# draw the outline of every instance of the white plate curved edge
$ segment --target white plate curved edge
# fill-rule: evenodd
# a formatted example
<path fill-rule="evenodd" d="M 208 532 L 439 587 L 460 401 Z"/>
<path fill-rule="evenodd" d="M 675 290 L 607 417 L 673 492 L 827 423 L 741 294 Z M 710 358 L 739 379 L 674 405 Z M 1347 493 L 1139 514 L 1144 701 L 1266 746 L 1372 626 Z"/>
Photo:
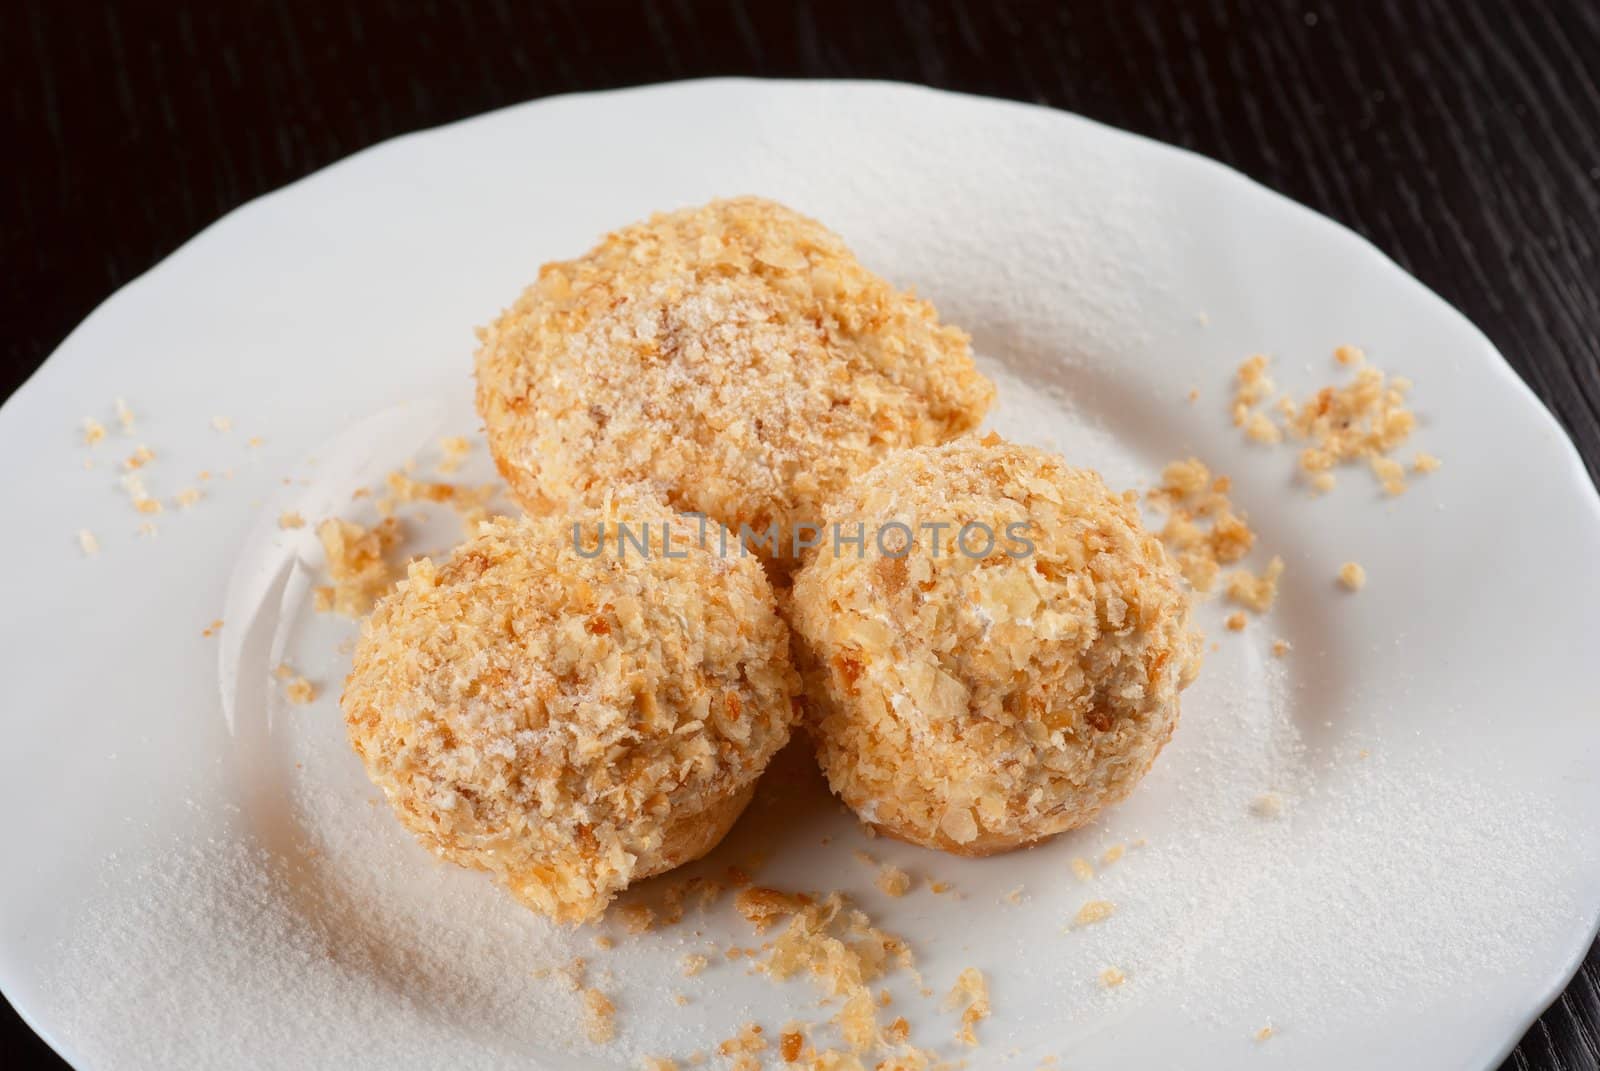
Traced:
<path fill-rule="evenodd" d="M 1447 958 L 1435 999 L 1399 1013 L 1429 1044 L 1410 1050 L 1392 1021 L 1339 1022 L 1339 1043 L 1307 1061 L 1292 1037 L 1254 1058 L 1336 1066 L 1360 1052 L 1447 1066 L 1490 1066 L 1569 979 L 1594 935 L 1600 880 L 1594 845 L 1596 722 L 1580 669 L 1600 630 L 1594 610 L 1548 590 L 1596 592 L 1600 506 L 1572 446 L 1479 331 L 1357 236 L 1205 159 L 1057 112 L 888 84 L 715 81 L 542 100 L 377 146 L 230 214 L 99 308 L 0 411 L 0 450 L 30 462 L 7 479 L 31 516 L 0 538 L 18 563 L 17 613 L 0 627 L 8 657 L 5 766 L 0 806 L 30 818 L 15 847 L 38 868 L 0 878 L 0 985 L 28 1021 L 80 1067 L 101 1066 L 60 1020 L 63 995 L 43 984 L 49 965 L 112 854 L 132 862 L 169 839 L 239 836 L 228 739 L 212 693 L 216 652 L 200 631 L 217 614 L 234 544 L 249 530 L 273 482 L 354 417 L 440 389 L 471 348 L 466 328 L 492 314 L 543 261 L 579 252 L 600 231 L 658 208 L 751 190 L 791 201 L 839 229 L 869 263 L 922 290 L 1015 375 L 1049 381 L 1148 464 L 1192 447 L 1230 470 L 1266 536 L 1301 553 L 1289 564 L 1324 568 L 1357 546 L 1375 579 L 1363 602 L 1317 614 L 1357 615 L 1345 627 L 1386 636 L 1384 617 L 1418 624 L 1404 635 L 1416 663 L 1450 676 L 1424 684 L 1423 713 L 1400 717 L 1381 693 L 1408 682 L 1405 666 L 1373 650 L 1350 702 L 1385 712 L 1386 724 L 1350 723 L 1424 774 L 1489 776 L 1495 793 L 1545 792 L 1555 842 L 1514 890 L 1531 903 L 1566 898 L 1568 913 L 1543 925 L 1512 980 L 1472 977 Z M 1284 459 L 1247 450 L 1222 431 L 1220 410 L 1194 414 L 1180 407 L 1190 382 L 1217 393 L 1241 355 L 1262 348 L 1307 363 L 1349 340 L 1418 381 L 1426 447 L 1446 456 L 1446 470 L 1382 512 L 1343 488 L 1337 514 L 1302 504 L 1278 512 Z M 237 471 L 188 516 L 162 518 L 160 537 L 142 542 L 112 476 L 122 451 L 147 436 L 163 461 Z M 72 423 L 123 394 L 142 415 L 134 438 L 99 447 L 86 471 Z M 1158 1045 L 1135 1019 L 1121 1045 L 1202 1054 L 1221 1043 L 1181 1008 Z M 1468 538 L 1490 530 L 1524 553 L 1500 556 L 1494 585 Z M 1422 749 L 1411 741 L 1427 729 L 1498 754 L 1498 766 L 1447 739 Z M 85 562 L 73 534 L 84 526 L 101 534 L 102 553 Z M 1521 712 L 1520 742 L 1493 727 L 1495 709 Z M 1507 621 L 1510 634 L 1488 638 L 1462 629 L 1469 621 Z M 150 466 L 162 496 L 194 477 Z M 116 903 L 96 905 L 91 925 L 116 928 Z M 1513 689 L 1494 666 L 1517 665 L 1531 681 Z M 213 413 L 234 418 L 232 437 L 207 426 Z M 1309 581 L 1286 602 L 1328 598 Z M 1493 440 L 1478 431 L 1486 411 L 1497 414 Z M 70 670 L 57 644 L 74 637 Z M 1098 464 L 1092 439 L 1072 443 Z"/>

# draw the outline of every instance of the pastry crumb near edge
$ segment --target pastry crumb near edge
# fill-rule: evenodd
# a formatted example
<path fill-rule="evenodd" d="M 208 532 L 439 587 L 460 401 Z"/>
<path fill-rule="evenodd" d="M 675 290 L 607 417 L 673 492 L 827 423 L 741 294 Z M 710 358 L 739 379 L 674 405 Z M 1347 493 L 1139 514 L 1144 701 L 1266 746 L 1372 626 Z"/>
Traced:
<path fill-rule="evenodd" d="M 434 468 L 438 473 L 448 475 L 458 470 L 473 447 L 470 440 L 463 436 L 451 436 L 440 439 L 441 458 Z"/>
<path fill-rule="evenodd" d="M 615 1005 L 609 997 L 598 989 L 591 987 L 581 991 L 585 1015 L 585 1028 L 589 1040 L 596 1044 L 606 1044 L 615 1037 Z"/>
<path fill-rule="evenodd" d="M 976 1025 L 991 1015 L 991 1009 L 987 982 L 981 971 L 973 967 L 966 967 L 959 975 L 956 983 L 943 1002 L 944 1010 L 962 1007 L 961 1027 L 956 1036 L 957 1040 L 968 1046 L 975 1046 L 979 1043 L 975 1033 Z"/>
<path fill-rule="evenodd" d="M 1267 612 L 1274 605 L 1279 589 L 1279 581 L 1284 570 L 1284 563 L 1281 557 L 1273 556 L 1262 573 L 1258 574 L 1243 569 L 1231 572 L 1226 579 L 1226 594 L 1230 600 L 1258 614 Z"/>
<path fill-rule="evenodd" d="M 1251 813 L 1258 817 L 1266 819 L 1275 819 L 1282 816 L 1284 809 L 1284 803 L 1282 797 L 1274 792 L 1264 792 L 1251 801 L 1250 808 Z"/>
<path fill-rule="evenodd" d="M 890 864 L 884 864 L 879 871 L 876 880 L 877 887 L 886 894 L 892 897 L 903 897 L 911 889 L 913 882 L 909 874 L 905 871 Z"/>
<path fill-rule="evenodd" d="M 1126 981 L 1127 975 L 1120 969 L 1114 966 L 1105 968 L 1100 972 L 1099 979 L 1102 986 L 1108 989 L 1119 987 Z"/>
<path fill-rule="evenodd" d="M 1297 465 L 1300 474 L 1318 494 L 1334 487 L 1333 468 L 1365 459 L 1386 494 L 1393 496 L 1406 492 L 1405 465 L 1389 456 L 1407 442 L 1419 422 L 1405 399 L 1413 384 L 1405 376 L 1390 376 L 1367 364 L 1363 350 L 1346 344 L 1333 351 L 1336 363 L 1354 372 L 1347 384 L 1323 386 L 1298 404 L 1288 393 L 1280 393 L 1266 372 L 1267 358 L 1259 354 L 1250 356 L 1237 368 L 1232 420 L 1253 442 L 1275 444 L 1287 438 L 1304 443 Z M 1411 469 L 1421 475 L 1438 468 L 1438 458 L 1421 454 Z"/>
<path fill-rule="evenodd" d="M 389 516 L 371 528 L 338 518 L 330 518 L 320 523 L 316 530 L 324 551 L 326 571 L 334 583 L 314 588 L 314 606 L 320 612 L 335 612 L 358 619 L 368 613 L 375 602 L 404 571 L 388 560 L 388 556 L 400 542 L 404 531 L 398 519 Z"/>
<path fill-rule="evenodd" d="M 292 702 L 301 705 L 305 705 L 314 702 L 318 694 L 316 686 L 303 677 L 297 677 L 287 682 L 284 689 L 285 696 Z"/>
<path fill-rule="evenodd" d="M 908 971 L 920 984 L 911 950 L 904 940 L 875 926 L 867 915 L 853 907 L 839 892 L 818 898 L 773 889 L 749 888 L 740 893 L 735 906 L 762 933 L 786 916 L 788 923 L 776 938 L 750 951 L 752 958 L 768 953 L 754 965 L 756 971 L 780 982 L 797 974 L 807 974 L 828 1002 L 840 1001 L 834 1019 L 848 1051 L 804 1051 L 805 1067 L 838 1068 L 858 1066 L 860 1057 L 889 1039 L 879 1024 L 878 1009 L 888 1003 L 886 992 L 875 996 L 870 984 L 897 968 Z M 911 1058 L 906 1052 L 892 1059 Z"/>
<path fill-rule="evenodd" d="M 1083 904 L 1075 915 L 1073 923 L 1074 927 L 1082 927 L 1096 924 L 1110 918 L 1115 912 L 1114 904 L 1106 900 L 1092 900 Z"/>
<path fill-rule="evenodd" d="M 637 935 L 653 930 L 656 925 L 656 913 L 650 906 L 639 903 L 630 903 L 617 908 L 615 912 L 629 935 Z"/>
<path fill-rule="evenodd" d="M 1236 512 L 1228 496 L 1232 481 L 1226 476 L 1216 475 L 1196 457 L 1170 462 L 1162 471 L 1159 485 L 1145 495 L 1146 503 L 1167 518 L 1157 535 L 1172 556 L 1184 578 L 1197 593 L 1205 594 L 1214 591 L 1223 565 L 1238 562 L 1250 552 L 1256 538 L 1245 517 Z"/>
<path fill-rule="evenodd" d="M 1366 572 L 1362 566 L 1352 561 L 1342 564 L 1338 571 L 1338 580 L 1341 585 L 1351 592 L 1361 591 L 1366 582 Z"/>
<path fill-rule="evenodd" d="M 446 505 L 455 510 L 460 517 L 464 533 L 469 538 L 475 534 L 480 523 L 491 518 L 490 504 L 500 487 L 492 482 L 475 488 L 447 482 L 433 482 L 418 480 L 409 475 L 409 468 L 390 472 L 384 481 L 388 494 L 377 500 L 376 505 L 382 515 L 386 517 L 392 514 L 396 505 L 431 503 Z"/>
<path fill-rule="evenodd" d="M 87 556 L 97 555 L 100 547 L 97 537 L 88 529 L 80 529 L 78 533 L 78 542 L 83 553 Z"/>
<path fill-rule="evenodd" d="M 738 1034 L 719 1043 L 717 1053 L 726 1057 L 747 1057 L 765 1051 L 768 1045 L 762 1025 L 752 1022 L 748 1022 L 739 1028 Z M 758 1062 L 750 1061 L 751 1066 L 760 1067 Z"/>

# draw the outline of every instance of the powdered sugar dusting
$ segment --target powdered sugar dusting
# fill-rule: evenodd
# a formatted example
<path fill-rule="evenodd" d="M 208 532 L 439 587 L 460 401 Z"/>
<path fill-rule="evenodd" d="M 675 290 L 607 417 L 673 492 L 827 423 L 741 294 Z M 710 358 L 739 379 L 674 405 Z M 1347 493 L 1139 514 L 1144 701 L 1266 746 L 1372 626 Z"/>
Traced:
<path fill-rule="evenodd" d="M 1443 987 L 1481 971 L 1512 969 L 1530 940 L 1581 906 L 1562 902 L 1518 903 L 1499 875 L 1541 865 L 1561 849 L 1556 825 L 1537 799 L 1484 797 L 1464 783 L 1391 762 L 1377 737 L 1311 719 L 1321 638 L 1291 611 L 1273 629 L 1295 641 L 1288 658 L 1270 656 L 1266 630 L 1211 651 L 1174 739 L 1136 795 L 1095 824 L 1037 849 L 985 861 L 960 860 L 875 840 L 873 855 L 925 878 L 905 896 L 886 895 L 851 857 L 868 839 L 814 780 L 764 786 L 747 819 L 698 872 L 712 874 L 760 848 L 772 852 L 760 880 L 785 889 L 843 890 L 910 942 L 928 987 L 943 992 L 970 965 L 992 977 L 993 1016 L 983 1024 L 984 1053 L 1090 1054 L 1114 1043 L 1121 1021 L 1174 1005 L 1228 1033 L 1270 1019 L 1286 1052 L 1339 1021 L 1314 1009 L 1379 1009 L 1422 981 Z M 722 953 L 755 937 L 725 903 L 644 934 L 603 923 L 615 946 L 598 951 L 591 932 L 556 927 L 520 908 L 481 876 L 438 864 L 399 829 L 347 746 L 332 686 L 308 708 L 290 708 L 263 671 L 260 696 L 246 697 L 234 715 L 251 774 L 246 804 L 229 837 L 172 846 L 125 869 L 117 859 L 84 905 L 57 962 L 55 987 L 77 1052 L 132 1068 L 204 1063 L 503 1066 L 542 1060 L 545 1066 L 635 1067 L 646 1055 L 689 1055 L 755 1021 L 774 1029 L 793 1018 L 824 1024 L 833 1013 L 803 987 L 759 979 Z M 1045 440 L 1123 481 L 1150 469 L 1138 449 L 995 366 L 1003 402 L 993 424 L 1015 438 Z M 319 681 L 344 675 L 352 623 L 310 611 L 301 582 L 282 597 L 269 666 L 285 660 Z M 953 1020 L 903 979 L 889 983 L 917 1044 L 949 1043 Z M 584 987 L 615 1003 L 615 1040 L 598 1046 L 585 1033 Z M 408 519 L 416 547 L 446 545 L 459 537 L 453 517 Z M 1338 956 L 1309 952 L 1308 936 L 1334 924 L 1343 932 Z M 1277 969 L 1266 984 L 1257 965 L 1302 960 L 1318 957 L 1287 986 Z M 287 502 L 266 505 L 262 524 L 290 543 L 307 535 L 276 527 Z M 405 461 L 392 447 L 368 458 L 368 481 Z M 147 1030 L 151 1010 L 183 1019 L 183 1032 Z M 1115 906 L 1093 925 L 1071 925 L 1087 903 Z M 700 954 L 712 965 L 684 979 L 683 957 Z M 582 988 L 565 981 L 574 958 L 587 958 Z M 319 451 L 322 469 L 350 473 L 336 452 Z M 1269 821 L 1254 804 L 1266 792 L 1280 802 Z M 1216 636 L 1220 610 L 1204 605 L 1201 622 Z M 1075 858 L 1112 859 L 1079 877 Z M 1108 987 L 1101 973 L 1114 964 L 1120 982 Z M 1043 998 L 1051 1016 L 1025 1011 Z M 975 919 L 969 903 L 994 904 Z"/>
<path fill-rule="evenodd" d="M 285 309 L 309 286 L 337 292 L 338 316 L 308 314 L 270 334 L 282 360 L 380 348 L 406 394 L 437 384 L 457 416 L 320 457 L 318 501 L 266 503 L 267 538 L 241 550 L 249 583 L 226 608 L 222 663 L 241 780 L 218 793 L 241 803 L 237 814 L 196 813 L 161 849 L 105 859 L 102 879 L 70 886 L 59 903 L 65 940 L 48 966 L 49 1027 L 86 1066 L 637 1067 L 644 1056 L 688 1056 L 756 1022 L 827 1019 L 809 986 L 771 984 L 726 950 L 760 940 L 725 904 L 640 935 L 606 922 L 613 949 L 534 919 L 479 876 L 439 866 L 395 825 L 349 752 L 335 706 L 353 625 L 310 613 L 300 555 L 313 534 L 276 528 L 285 509 L 319 518 L 439 434 L 474 426 L 461 375 L 436 369 L 484 298 L 526 278 L 527 242 L 483 243 L 490 224 L 580 245 L 594 229 L 662 206 L 750 188 L 816 214 L 844 234 L 868 266 L 936 301 L 945 318 L 968 329 L 1000 392 L 992 427 L 1099 469 L 1114 488 L 1146 484 L 1168 459 L 1196 454 L 1230 474 L 1267 550 L 1285 557 L 1284 591 L 1259 628 L 1227 634 L 1214 604 L 1201 617 L 1216 643 L 1171 744 L 1134 796 L 1098 823 L 1035 850 L 973 863 L 874 840 L 873 855 L 920 878 L 906 896 L 889 897 L 851 856 L 866 840 L 819 789 L 759 801 L 703 874 L 769 848 L 763 884 L 845 891 L 912 946 L 929 991 L 943 993 L 971 966 L 987 978 L 991 1011 L 972 1065 L 1123 1066 L 1133 1038 L 1143 1065 L 1351 1066 L 1364 1037 L 1394 1044 L 1367 1062 L 1403 1063 L 1413 1016 L 1431 1005 L 1482 1008 L 1485 993 L 1538 994 L 1593 907 L 1548 892 L 1592 887 L 1593 838 L 1576 833 L 1581 754 L 1553 753 L 1575 734 L 1527 711 L 1565 699 L 1589 618 L 1544 591 L 1495 596 L 1499 628 L 1471 623 L 1460 569 L 1436 548 L 1460 548 L 1432 508 L 1482 521 L 1454 473 L 1497 482 L 1449 406 L 1490 397 L 1480 343 L 1367 254 L 1247 190 L 1260 212 L 1199 164 L 1154 157 L 1054 116 L 961 100 L 922 109 L 910 90 L 857 90 L 862 107 L 812 110 L 764 88 L 737 151 L 712 148 L 727 125 L 660 122 L 672 148 L 642 188 L 584 196 L 543 164 L 569 143 L 468 126 L 437 135 L 461 151 L 406 155 L 430 181 L 382 185 L 338 205 L 352 238 L 302 274 L 282 272 Z M 1269 346 L 1319 358 L 1356 332 L 1395 369 L 1457 371 L 1425 380 L 1449 466 L 1404 500 L 1369 509 L 1346 494 L 1276 507 L 1282 466 L 1254 465 L 1220 403 L 1241 354 Z M 382 275 L 352 296 L 331 285 L 361 236 L 387 234 L 399 209 L 410 211 L 417 245 L 439 246 L 440 273 Z M 1588 515 L 1558 509 L 1566 484 L 1527 491 L 1542 512 L 1501 517 L 1517 544 L 1566 553 Z M 917 1039 L 950 1039 L 960 1022 L 912 986 L 890 987 Z M 410 191 L 448 189 L 450 160 L 469 160 L 482 192 L 418 213 Z M 1547 462 L 1555 429 L 1517 417 L 1493 446 Z M 215 338 L 185 339 L 174 321 L 162 348 L 195 375 L 215 365 Z M 267 668 L 285 660 L 327 688 L 307 707 L 289 705 Z M 584 1032 L 583 987 L 615 1004 L 616 1041 L 597 1048 Z M 534 163 L 484 170 L 475 155 L 488 144 L 537 146 Z M 1362 596 L 1338 598 L 1333 570 L 1356 556 L 1374 573 Z M 436 550 L 460 538 L 453 520 L 416 528 L 417 549 Z M 398 159 L 369 154 L 340 169 L 360 181 Z M 426 305 L 449 329 L 375 314 Z M 79 348 L 118 325 L 115 302 L 84 329 Z M 191 250 L 190 287 L 227 232 Z M 1093 926 L 1069 925 L 1091 900 L 1116 905 Z M 361 370 L 360 391 L 327 399 L 328 412 L 371 394 L 371 372 Z M 506 117 L 524 135 L 552 130 L 530 112 Z M 662 117 L 702 89 L 662 90 Z M 818 144 L 831 144 L 850 167 L 818 167 Z M 278 206 L 308 205 L 314 183 L 273 199 Z M 1401 576 L 1387 544 L 1419 549 Z M 1269 820 L 1251 806 L 1269 792 L 1283 807 Z M 1485 1046 L 1503 1041 L 1506 1022 L 1485 1020 Z M 1484 748 L 1520 749 L 1502 772 Z M 1506 665 L 1507 633 L 1530 638 Z M 526 196 L 536 166 L 550 198 Z M 568 983 L 576 956 L 587 957 L 582 986 Z M 707 960 L 693 979 L 682 976 L 687 955 Z M 602 106 L 561 102 L 539 116 Z M 1227 225 L 1199 218 L 1222 203 Z"/>

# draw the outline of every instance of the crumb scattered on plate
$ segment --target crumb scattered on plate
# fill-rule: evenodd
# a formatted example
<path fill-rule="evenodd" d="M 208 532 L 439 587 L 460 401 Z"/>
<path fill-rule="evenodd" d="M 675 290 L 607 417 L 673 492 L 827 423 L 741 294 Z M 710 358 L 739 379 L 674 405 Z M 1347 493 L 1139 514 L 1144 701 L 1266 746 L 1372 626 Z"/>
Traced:
<path fill-rule="evenodd" d="M 1267 612 L 1275 602 L 1278 592 L 1279 581 L 1284 570 L 1283 559 L 1274 555 L 1262 573 L 1258 574 L 1243 569 L 1230 572 L 1227 576 L 1225 590 L 1230 600 L 1258 614 Z"/>
<path fill-rule="evenodd" d="M 1404 376 L 1391 377 L 1366 363 L 1364 352 L 1353 346 L 1342 346 L 1333 351 L 1337 364 L 1355 371 L 1348 384 L 1324 386 L 1299 403 L 1287 394 L 1280 394 L 1265 370 L 1269 359 L 1259 354 L 1247 358 L 1237 369 L 1232 419 L 1251 441 L 1275 445 L 1287 437 L 1305 443 L 1298 460 L 1299 473 L 1320 493 L 1335 485 L 1334 467 L 1365 459 L 1386 494 L 1399 495 L 1407 489 L 1404 465 L 1389 456 L 1408 440 L 1417 426 L 1417 416 L 1407 407 L 1406 396 L 1412 385 Z M 1439 467 L 1437 459 L 1425 454 L 1429 461 L 1412 466 L 1419 475 Z"/>
<path fill-rule="evenodd" d="M 890 864 L 884 864 L 877 875 L 876 884 L 881 891 L 893 897 L 902 897 L 909 891 L 912 885 L 912 880 L 909 874 L 903 870 Z"/>
<path fill-rule="evenodd" d="M 1274 792 L 1265 792 L 1253 799 L 1250 805 L 1250 812 L 1260 818 L 1273 819 L 1281 817 L 1284 810 L 1284 803 L 1282 797 Z"/>
<path fill-rule="evenodd" d="M 1163 470 L 1159 485 L 1145 496 L 1148 504 L 1167 519 L 1158 534 L 1185 578 L 1196 592 L 1209 593 L 1215 588 L 1221 566 L 1243 560 L 1257 539 L 1242 515 L 1236 512 L 1228 495 L 1232 482 L 1227 476 L 1215 476 L 1203 462 L 1193 457 L 1168 464 Z"/>
<path fill-rule="evenodd" d="M 1353 592 L 1361 590 L 1364 586 L 1366 581 L 1366 572 L 1362 566 L 1354 562 L 1345 562 L 1338 570 L 1338 580 L 1344 587 Z"/>
<path fill-rule="evenodd" d="M 436 471 L 441 474 L 448 475 L 458 470 L 471 450 L 472 445 L 469 439 L 463 436 L 450 436 L 440 440 L 441 457 L 436 466 Z"/>
<path fill-rule="evenodd" d="M 598 989 L 591 987 L 583 990 L 582 997 L 585 1014 L 585 1026 L 588 1039 L 597 1044 L 604 1044 L 612 1040 L 615 1034 L 615 1005 L 609 997 Z"/>
<path fill-rule="evenodd" d="M 962 1008 L 961 1027 L 957 1034 L 957 1040 L 968 1046 L 975 1046 L 978 1042 L 975 1032 L 976 1024 L 989 1017 L 991 1010 L 987 982 L 981 971 L 973 967 L 966 967 L 960 974 L 955 985 L 945 999 L 945 1009 Z"/>
<path fill-rule="evenodd" d="M 326 572 L 334 583 L 317 587 L 313 593 L 315 609 L 321 612 L 334 612 L 357 619 L 370 611 L 377 598 L 387 591 L 400 574 L 400 567 L 389 560 L 389 555 L 400 542 L 404 530 L 398 518 L 387 517 L 370 529 L 358 523 L 338 518 L 323 520 L 316 529 L 324 551 Z"/>
<path fill-rule="evenodd" d="M 1074 919 L 1074 926 L 1080 927 L 1096 924 L 1110 918 L 1114 913 L 1115 909 L 1114 904 L 1106 900 L 1091 900 L 1081 906 Z"/>
<path fill-rule="evenodd" d="M 637 935 L 650 931 L 655 927 L 656 919 L 654 910 L 648 905 L 641 903 L 631 903 L 619 907 L 615 912 L 628 934 Z"/>

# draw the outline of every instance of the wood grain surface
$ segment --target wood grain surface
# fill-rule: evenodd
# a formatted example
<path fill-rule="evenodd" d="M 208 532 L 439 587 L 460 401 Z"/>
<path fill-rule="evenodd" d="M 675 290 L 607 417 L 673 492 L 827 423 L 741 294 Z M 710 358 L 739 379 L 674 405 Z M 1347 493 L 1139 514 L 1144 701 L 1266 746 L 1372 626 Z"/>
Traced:
<path fill-rule="evenodd" d="M 1593 477 L 1600 469 L 1600 5 L 1590 0 L 1486 0 L 1001 4 L 823 0 L 819 2 L 500 0 L 458 7 L 442 3 L 8 1 L 0 7 L 0 81 L 6 152 L 1 172 L 0 397 L 7 396 L 95 305 L 227 210 L 381 139 L 542 95 L 716 74 L 897 79 L 1057 106 L 1210 155 L 1359 231 L 1479 325 L 1574 436 Z M 1587 1071 L 1600 1067 L 1600 952 L 1592 951 L 1581 975 L 1521 1041 L 1506 1068 Z M 5 1006 L 0 1049 L 22 1059 L 8 1066 L 63 1067 Z"/>

